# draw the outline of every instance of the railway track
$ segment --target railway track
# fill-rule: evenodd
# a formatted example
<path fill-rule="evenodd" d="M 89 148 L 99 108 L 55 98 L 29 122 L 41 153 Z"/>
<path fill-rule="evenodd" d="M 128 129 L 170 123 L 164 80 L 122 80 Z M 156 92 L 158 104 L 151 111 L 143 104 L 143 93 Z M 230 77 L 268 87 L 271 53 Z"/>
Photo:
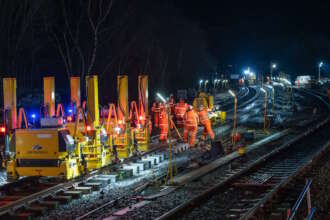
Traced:
<path fill-rule="evenodd" d="M 209 173 L 202 178 L 190 183 L 188 183 L 182 187 L 176 190 L 176 192 L 165 196 L 166 198 L 153 201 L 151 204 L 146 205 L 147 207 L 140 210 L 135 210 L 133 215 L 131 212 L 127 218 L 134 219 L 153 219 L 159 217 L 163 213 L 172 209 L 174 210 L 179 209 L 186 209 L 187 206 L 182 204 L 187 204 L 194 203 L 195 200 L 193 199 L 196 194 L 202 190 L 206 188 L 210 188 L 220 182 L 224 183 L 242 174 L 241 172 L 247 167 L 252 167 L 261 161 L 262 162 L 265 158 L 265 156 L 269 156 L 268 152 L 273 152 L 269 155 L 277 154 L 279 149 L 287 148 L 289 146 L 293 143 L 291 139 L 296 140 L 307 134 L 299 135 L 297 134 L 301 132 L 306 130 L 306 127 L 315 125 L 315 121 L 313 118 L 308 125 L 308 123 L 301 123 L 301 125 L 295 127 L 295 129 L 301 129 L 288 136 L 286 140 L 282 140 L 282 145 L 278 147 L 281 143 L 275 143 L 275 145 L 268 144 L 268 150 L 266 145 L 263 150 L 261 149 L 247 155 L 245 159 L 241 160 L 240 159 L 231 161 L 231 163 L 217 168 L 217 170 Z M 267 176 L 263 176 L 263 178 L 267 178 Z M 187 200 L 191 202 L 186 203 Z M 257 158 L 262 158 L 260 160 Z"/>
<path fill-rule="evenodd" d="M 306 132 L 300 135 L 284 145 L 260 158 L 249 165 L 243 165 L 236 170 L 235 174 L 227 174 L 215 180 L 216 184 L 206 184 L 202 187 L 198 184 L 197 188 L 193 182 L 188 190 L 194 192 L 195 196 L 187 201 L 173 208 L 157 219 L 172 219 L 180 217 L 180 219 L 188 219 L 205 218 L 214 219 L 216 215 L 222 219 L 248 219 L 253 216 L 256 211 L 261 206 L 287 181 L 301 169 L 305 167 L 315 156 L 321 153 L 325 146 L 330 146 L 326 138 L 330 128 L 329 117 L 327 120 L 314 129 Z"/>
<path fill-rule="evenodd" d="M 307 181 L 311 181 L 311 189 L 310 193 L 311 197 L 311 205 L 309 208 L 306 201 L 306 197 L 304 197 L 301 204 L 296 213 L 296 219 L 304 219 L 308 214 L 308 207 L 311 211 L 313 206 L 316 210 L 313 219 L 329 219 L 330 216 L 328 210 L 328 187 L 327 187 L 329 171 L 329 164 L 330 148 L 328 147 L 322 154 L 313 160 L 295 176 L 292 178 L 282 187 L 261 207 L 255 212 L 254 216 L 258 219 L 282 219 L 288 217 L 288 210 L 292 210 L 296 203 L 305 186 Z"/>

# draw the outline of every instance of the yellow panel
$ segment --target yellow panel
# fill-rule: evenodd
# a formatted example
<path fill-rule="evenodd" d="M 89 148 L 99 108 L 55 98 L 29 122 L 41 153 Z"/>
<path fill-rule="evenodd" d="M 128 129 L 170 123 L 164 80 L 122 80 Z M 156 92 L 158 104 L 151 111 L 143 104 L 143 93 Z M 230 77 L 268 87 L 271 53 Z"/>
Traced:
<path fill-rule="evenodd" d="M 99 126 L 99 111 L 98 92 L 98 79 L 97 75 L 89 75 L 91 76 L 86 76 L 86 80 L 87 98 L 87 112 L 88 110 L 87 116 L 87 120 L 88 124 L 93 126 L 95 128 Z"/>
<path fill-rule="evenodd" d="M 214 96 L 210 95 L 208 97 L 208 107 L 209 109 L 213 109 L 214 105 L 213 97 Z"/>
<path fill-rule="evenodd" d="M 50 128 L 51 129 L 20 129 L 16 130 L 15 134 L 16 148 L 16 159 L 54 159 L 59 158 L 67 153 L 59 153 L 58 130 Z"/>
<path fill-rule="evenodd" d="M 130 127 L 129 123 L 126 123 L 128 119 L 129 115 L 128 91 L 128 76 L 126 75 L 118 75 L 117 78 L 117 82 L 118 102 L 118 121 L 124 123 L 124 124 L 119 125 L 124 128 L 122 128 L 124 132 L 115 138 L 114 142 L 117 147 L 117 153 L 119 158 L 126 158 L 130 154 L 131 138 L 129 128 Z"/>
<path fill-rule="evenodd" d="M 3 78 L 3 84 L 4 104 L 4 109 L 10 111 L 9 116 L 9 128 L 12 129 L 16 128 L 17 126 L 17 119 L 16 100 L 16 78 Z"/>
<path fill-rule="evenodd" d="M 43 78 L 44 92 L 44 105 L 47 106 L 48 106 L 48 116 L 51 117 L 55 116 L 55 78 L 53 77 L 45 77 Z"/>
<path fill-rule="evenodd" d="M 144 110 L 146 116 L 150 115 L 148 113 L 148 76 L 146 75 L 139 75 L 138 78 L 138 83 L 139 101 L 139 105 L 141 105 L 142 103 Z"/>
<path fill-rule="evenodd" d="M 148 151 L 149 149 L 148 145 L 149 143 L 149 126 L 148 126 L 150 115 L 149 117 L 148 92 L 148 75 L 139 75 L 138 78 L 138 84 L 139 104 L 140 105 L 139 109 L 140 115 L 144 112 L 145 122 L 145 126 L 143 130 L 141 131 L 137 131 L 136 133 L 136 137 L 138 141 L 138 150 L 143 151 Z M 143 107 L 143 112 L 141 110 Z"/>
<path fill-rule="evenodd" d="M 81 106 L 80 105 L 81 99 L 80 82 L 80 77 L 70 77 L 70 81 L 71 97 L 71 102 L 75 102 L 77 107 Z"/>
<path fill-rule="evenodd" d="M 121 120 L 127 120 L 128 118 L 129 112 L 128 105 L 129 107 L 128 98 L 128 76 L 126 75 L 118 75 L 117 79 L 117 83 L 118 101 L 118 119 Z"/>

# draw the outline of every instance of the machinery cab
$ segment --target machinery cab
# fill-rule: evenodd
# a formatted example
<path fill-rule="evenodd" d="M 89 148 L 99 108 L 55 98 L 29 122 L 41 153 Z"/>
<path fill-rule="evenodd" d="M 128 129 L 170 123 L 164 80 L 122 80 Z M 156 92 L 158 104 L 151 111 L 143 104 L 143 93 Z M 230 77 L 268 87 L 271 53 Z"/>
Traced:
<path fill-rule="evenodd" d="M 42 128 L 38 129 L 33 129 L 29 128 L 23 129 L 16 129 L 12 137 L 9 145 L 10 159 L 7 165 L 7 178 L 10 180 L 15 180 L 22 176 L 47 176 L 60 177 L 66 179 L 71 179 L 81 175 L 82 169 L 79 145 L 76 145 L 73 138 L 70 134 L 68 129 L 63 128 L 61 124 L 57 122 L 57 126 L 54 126 L 55 120 L 42 119 L 41 122 Z"/>

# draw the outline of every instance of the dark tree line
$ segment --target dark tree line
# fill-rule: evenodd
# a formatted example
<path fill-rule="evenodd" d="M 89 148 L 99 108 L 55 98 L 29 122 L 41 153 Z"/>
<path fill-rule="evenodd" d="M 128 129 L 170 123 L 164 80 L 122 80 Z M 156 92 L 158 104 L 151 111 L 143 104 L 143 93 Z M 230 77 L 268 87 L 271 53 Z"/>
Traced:
<path fill-rule="evenodd" d="M 74 75 L 83 76 L 96 73 L 99 75 L 101 99 L 104 103 L 115 100 L 116 76 L 120 73 L 129 75 L 130 91 L 133 97 L 135 95 L 138 73 L 147 73 L 150 77 L 150 85 L 151 93 L 157 90 L 169 93 L 183 87 L 190 87 L 196 84 L 198 73 L 214 70 L 214 62 L 208 54 L 207 37 L 198 23 L 186 19 L 171 1 L 133 0 L 31 0 L 5 0 L 0 2 L 1 11 L 0 25 L 1 29 L 0 40 L 0 66 L 1 76 L 9 75 L 17 77 L 19 94 L 25 94 L 36 89 L 40 91 L 42 84 L 41 77 L 45 75 L 56 75 L 56 91 L 62 91 L 64 96 L 69 96 L 68 77 Z"/>

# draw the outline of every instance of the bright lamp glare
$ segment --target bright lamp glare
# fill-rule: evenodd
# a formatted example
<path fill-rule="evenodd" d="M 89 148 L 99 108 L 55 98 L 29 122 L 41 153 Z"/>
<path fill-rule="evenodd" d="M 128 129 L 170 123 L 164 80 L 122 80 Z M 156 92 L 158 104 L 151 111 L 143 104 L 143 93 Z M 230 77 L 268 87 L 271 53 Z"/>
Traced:
<path fill-rule="evenodd" d="M 266 93 L 266 90 L 263 88 L 259 89 L 264 93 Z"/>
<path fill-rule="evenodd" d="M 165 104 L 166 102 L 166 101 L 164 97 L 159 93 L 157 93 L 157 95 Z"/>
<path fill-rule="evenodd" d="M 319 65 L 319 67 L 322 67 L 323 66 L 323 62 L 320 62 Z"/>
<path fill-rule="evenodd" d="M 272 68 L 276 69 L 275 68 L 278 66 L 276 64 L 272 64 Z"/>
<path fill-rule="evenodd" d="M 248 67 L 245 71 L 244 69 L 244 74 L 250 74 L 250 68 Z"/>
<path fill-rule="evenodd" d="M 199 83 L 202 84 L 203 82 L 203 80 L 200 80 Z"/>
<path fill-rule="evenodd" d="M 228 90 L 229 94 L 233 96 L 234 97 L 236 97 L 235 93 L 231 90 Z"/>
<path fill-rule="evenodd" d="M 34 120 L 36 118 L 36 114 L 32 114 L 31 116 Z"/>

